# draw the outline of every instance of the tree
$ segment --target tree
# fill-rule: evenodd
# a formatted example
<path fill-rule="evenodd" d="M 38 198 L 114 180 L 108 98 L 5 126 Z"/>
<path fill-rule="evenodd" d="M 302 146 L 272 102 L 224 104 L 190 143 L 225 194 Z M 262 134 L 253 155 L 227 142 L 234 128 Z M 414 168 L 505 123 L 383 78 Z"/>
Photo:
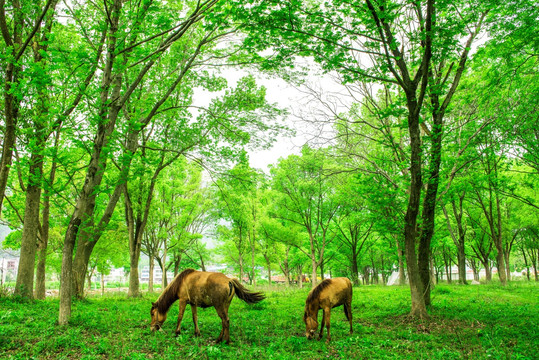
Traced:
<path fill-rule="evenodd" d="M 409 152 L 410 178 L 408 204 L 404 219 L 405 249 L 412 301 L 411 315 L 421 317 L 427 317 L 426 305 L 430 304 L 429 273 L 430 244 L 433 232 L 442 149 L 441 142 L 447 109 L 463 75 L 472 44 L 478 35 L 488 10 L 488 6 L 461 6 L 452 2 L 405 3 L 400 1 L 384 2 L 367 0 L 359 3 L 336 0 L 329 2 L 268 1 L 256 2 L 250 9 L 250 14 L 253 46 L 258 50 L 274 46 L 281 50 L 275 61 L 289 60 L 296 54 L 311 56 L 326 71 L 337 71 L 346 83 L 379 81 L 398 89 L 404 101 L 406 124 L 409 134 L 410 148 Z M 421 213 L 422 225 L 418 228 L 424 172 L 426 189 Z M 428 137 L 428 146 L 422 147 L 421 128 Z M 423 165 L 423 150 L 428 160 L 427 166 Z M 416 240 L 419 239 L 419 249 L 416 253 Z"/>
<path fill-rule="evenodd" d="M 334 239 L 335 235 L 330 233 L 329 229 L 339 205 L 334 196 L 334 188 L 330 185 L 331 177 L 329 160 L 325 151 L 321 149 L 317 150 L 304 146 L 301 156 L 291 155 L 287 158 L 280 160 L 277 166 L 271 169 L 273 190 L 279 191 L 282 195 L 279 199 L 279 210 L 276 216 L 282 220 L 303 227 L 308 237 L 308 241 L 305 246 L 302 242 L 293 244 L 310 258 L 311 266 L 311 281 L 314 287 L 317 281 L 317 270 L 324 260 L 324 253 L 328 245 Z"/>

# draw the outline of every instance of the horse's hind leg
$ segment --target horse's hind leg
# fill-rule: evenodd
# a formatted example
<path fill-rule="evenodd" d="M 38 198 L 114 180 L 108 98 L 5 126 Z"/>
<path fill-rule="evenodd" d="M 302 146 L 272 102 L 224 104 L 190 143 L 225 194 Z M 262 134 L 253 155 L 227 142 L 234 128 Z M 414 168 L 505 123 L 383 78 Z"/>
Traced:
<path fill-rule="evenodd" d="M 226 304 L 216 307 L 217 312 L 222 321 L 222 328 L 219 336 L 215 342 L 219 343 L 224 340 L 228 345 L 229 341 L 229 327 L 230 323 L 228 315 L 228 308 L 229 304 Z"/>
<path fill-rule="evenodd" d="M 176 336 L 180 334 L 181 332 L 181 323 L 184 313 L 186 306 L 186 301 L 184 300 L 180 300 L 179 303 L 179 311 L 178 316 L 177 327 L 175 333 Z"/>
<path fill-rule="evenodd" d="M 195 336 L 200 336 L 200 331 L 198 325 L 197 307 L 195 305 L 191 305 L 191 308 L 193 319 L 195 330 Z"/>
<path fill-rule="evenodd" d="M 353 328 L 352 313 L 351 299 L 350 301 L 347 301 L 344 305 L 344 310 L 346 317 L 349 322 L 350 326 L 350 334 L 354 333 L 353 332 Z"/>

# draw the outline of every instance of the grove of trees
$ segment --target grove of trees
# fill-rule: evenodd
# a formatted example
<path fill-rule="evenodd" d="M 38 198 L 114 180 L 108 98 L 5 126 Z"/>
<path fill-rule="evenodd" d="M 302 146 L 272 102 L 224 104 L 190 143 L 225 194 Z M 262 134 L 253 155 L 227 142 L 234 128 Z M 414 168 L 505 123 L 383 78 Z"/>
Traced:
<path fill-rule="evenodd" d="M 148 256 L 150 273 L 149 291 L 153 291 L 154 268 L 177 273 L 187 266 L 205 270 L 209 264 L 226 264 L 233 274 L 253 284 L 283 276 L 285 283 L 303 285 L 306 276 L 313 286 L 326 277 L 347 276 L 356 284 L 386 283 L 392 274 L 398 274 L 398 284 L 410 284 L 411 316 L 426 318 L 432 301 L 430 291 L 441 278 L 467 285 L 466 271 L 469 267 L 478 281 L 483 268 L 485 279 L 506 285 L 515 271 L 523 272 L 528 280 L 539 281 L 539 75 L 538 8 L 533 1 L 389 0 L 342 1 L 262 0 L 148 0 L 59 1 L 0 0 L 0 69 L 2 76 L 0 123 L 2 149 L 0 173 L 0 221 L 12 230 L 2 246 L 21 250 L 14 292 L 19 297 L 43 299 L 52 274 L 60 276 L 59 324 L 69 323 L 73 298 L 83 298 L 92 274 L 105 274 L 113 267 L 124 267 L 129 273 L 128 296 L 140 296 L 140 254 Z M 324 140 L 305 144 L 295 153 L 277 160 L 265 171 L 250 166 L 248 157 L 270 147 L 277 137 L 292 136 L 291 121 L 307 121 L 324 130 Z M 302 88 L 321 111 L 314 119 L 298 119 L 269 101 L 259 80 L 262 76 L 280 78 Z M 345 106 L 336 106 L 319 90 L 309 87 L 312 72 L 299 65 L 304 63 L 337 81 L 349 100 Z M 238 81 L 230 81 L 229 69 L 244 74 Z M 451 266 L 458 266 L 458 278 L 452 278 Z"/>

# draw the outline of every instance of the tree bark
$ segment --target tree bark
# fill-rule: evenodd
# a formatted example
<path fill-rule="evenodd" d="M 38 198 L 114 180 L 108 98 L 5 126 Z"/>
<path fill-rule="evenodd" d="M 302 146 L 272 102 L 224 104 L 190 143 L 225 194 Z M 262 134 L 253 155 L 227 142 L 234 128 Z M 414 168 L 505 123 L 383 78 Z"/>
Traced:
<path fill-rule="evenodd" d="M 400 284 L 402 286 L 406 284 L 406 277 L 404 261 L 404 252 L 401 245 L 399 238 L 399 237 L 395 236 L 395 240 L 397 247 L 398 262 L 399 280 L 399 286 Z"/>
<path fill-rule="evenodd" d="M 102 83 L 103 90 L 100 99 L 101 106 L 99 116 L 100 122 L 93 143 L 93 149 L 87 171 L 83 188 L 79 197 L 67 228 L 63 246 L 60 294 L 59 325 L 66 325 L 70 319 L 71 311 L 71 298 L 73 291 L 72 285 L 73 265 L 73 253 L 80 225 L 92 218 L 95 208 L 96 190 L 103 178 L 107 163 L 107 156 L 104 151 L 115 126 L 120 108 L 117 103 L 121 87 L 121 77 L 112 77 L 112 70 L 116 49 L 116 38 L 115 34 L 118 28 L 119 14 L 121 6 L 121 0 L 115 0 L 112 6 L 112 21 L 110 25 L 110 31 L 106 62 L 103 70 Z M 114 89 L 110 97 L 114 100 L 110 105 L 108 89 L 112 84 Z"/>
<path fill-rule="evenodd" d="M 356 249 L 353 249 L 351 263 L 351 269 L 352 281 L 354 285 L 358 286 L 359 284 L 359 279 L 358 275 L 359 271 L 358 269 L 358 265 L 357 261 L 358 261 L 357 257 L 358 257 L 356 252 L 354 250 Z"/>
<path fill-rule="evenodd" d="M 43 167 L 44 157 L 43 150 L 50 134 L 47 130 L 47 125 L 49 121 L 49 105 L 47 87 L 47 82 L 36 86 L 36 94 L 35 114 L 33 120 L 33 137 L 35 141 L 29 150 L 31 154 L 29 167 L 28 182 L 26 190 L 26 196 L 19 264 L 14 294 L 26 297 L 33 298 L 33 291 L 35 268 L 35 257 L 38 243 L 38 232 L 40 228 L 40 205 L 43 177 Z M 43 53 L 47 51 L 49 35 L 51 31 L 57 0 L 49 0 L 36 20 L 32 37 L 39 37 L 33 48 L 33 64 L 38 67 L 45 73 L 46 71 Z M 11 129 L 7 130 L 11 124 L 15 125 L 20 100 L 16 100 L 12 94 L 6 94 L 6 99 L 10 104 L 6 104 L 6 109 L 4 113 L 6 120 L 6 137 L 10 137 Z M 3 199 L 5 187 L 2 171 L 0 171 L 0 194 Z M 14 4 L 15 12 L 20 9 L 18 5 Z M 6 89 L 11 88 L 11 83 L 6 83 Z M 44 285 L 40 285 L 40 291 L 44 292 Z M 13 48 L 13 51 L 21 51 L 22 49 Z M 13 66 L 14 73 L 11 75 L 16 75 L 17 71 Z M 5 139 L 9 145 L 11 139 Z M 9 161 L 11 155 L 6 154 Z M 39 80 L 44 81 L 41 76 Z M 23 56 L 20 52 L 18 56 Z"/>
<path fill-rule="evenodd" d="M 41 176 L 43 164 L 43 157 L 40 150 L 32 154 L 30 162 L 29 181 L 26 191 L 26 195 L 24 219 L 24 224 L 21 242 L 20 257 L 14 294 L 29 298 L 33 298 L 34 271 L 35 269 L 35 257 L 37 245 L 40 211 L 41 187 Z"/>
<path fill-rule="evenodd" d="M 155 265 L 154 260 L 152 256 L 150 256 L 149 261 L 149 278 L 148 289 L 149 293 L 153 293 L 154 289 L 153 290 L 153 286 L 154 278 L 153 280 L 154 274 L 154 269 Z"/>
<path fill-rule="evenodd" d="M 314 243 L 314 239 L 313 235 L 309 232 L 310 247 L 311 267 L 311 282 L 312 288 L 316 287 L 317 281 L 317 269 L 318 263 L 316 260 L 315 248 Z"/>
<path fill-rule="evenodd" d="M 41 234 L 38 251 L 38 263 L 36 271 L 36 299 L 45 299 L 46 295 L 46 264 L 48 245 L 50 225 L 50 195 L 51 189 L 47 189 L 43 197 L 43 202 L 42 221 Z M 57 163 L 53 159 L 48 181 L 50 187 L 54 185 Z M 58 149 L 58 145 L 60 136 L 60 130 L 58 129 L 55 136 L 54 153 Z"/>
<path fill-rule="evenodd" d="M 409 197 L 407 209 L 405 216 L 405 254 L 407 262 L 407 271 L 411 294 L 411 310 L 410 315 L 414 317 L 423 318 L 427 317 L 427 313 L 424 294 L 424 288 L 416 255 L 417 221 L 422 184 L 421 173 L 421 153 L 419 123 L 419 115 L 416 101 L 408 100 L 408 107 L 409 110 L 408 123 L 410 138 L 411 154 L 410 160 L 411 164 L 410 169 L 411 180 Z M 422 251 L 419 256 L 429 256 Z M 413 96 L 408 96 L 409 99 L 415 99 L 415 91 Z"/>
<path fill-rule="evenodd" d="M 167 257 L 167 251 L 166 242 L 165 245 L 161 262 L 162 270 L 162 284 L 164 290 L 166 288 L 168 284 L 166 263 Z"/>

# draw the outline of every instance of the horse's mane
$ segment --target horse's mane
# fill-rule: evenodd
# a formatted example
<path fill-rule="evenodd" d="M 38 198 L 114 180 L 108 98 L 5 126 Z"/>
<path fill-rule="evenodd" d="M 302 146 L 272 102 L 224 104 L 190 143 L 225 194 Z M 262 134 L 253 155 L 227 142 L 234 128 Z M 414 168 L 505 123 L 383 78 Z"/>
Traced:
<path fill-rule="evenodd" d="M 332 283 L 331 279 L 325 279 L 317 286 L 310 292 L 307 298 L 306 303 L 309 304 L 319 297 L 320 293 L 325 289 Z"/>
<path fill-rule="evenodd" d="M 190 268 L 183 271 L 175 277 L 173 281 L 167 286 L 158 299 L 156 303 L 158 311 L 163 314 L 165 314 L 173 303 L 178 299 L 178 293 L 181 285 L 186 276 L 187 276 L 196 270 Z"/>

